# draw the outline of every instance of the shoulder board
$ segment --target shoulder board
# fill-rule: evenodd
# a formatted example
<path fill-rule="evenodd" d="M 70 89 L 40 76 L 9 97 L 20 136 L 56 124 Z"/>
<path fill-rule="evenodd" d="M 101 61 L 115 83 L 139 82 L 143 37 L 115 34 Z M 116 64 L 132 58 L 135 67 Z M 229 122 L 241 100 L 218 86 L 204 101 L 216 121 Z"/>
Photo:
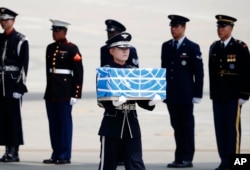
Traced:
<path fill-rule="evenodd" d="M 17 38 L 20 40 L 25 39 L 25 35 L 24 35 L 21 33 L 17 32 Z"/>
<path fill-rule="evenodd" d="M 246 46 L 247 48 L 247 44 L 244 42 L 240 40 L 236 39 L 235 38 L 235 43 L 239 44 L 240 45 L 245 48 Z"/>

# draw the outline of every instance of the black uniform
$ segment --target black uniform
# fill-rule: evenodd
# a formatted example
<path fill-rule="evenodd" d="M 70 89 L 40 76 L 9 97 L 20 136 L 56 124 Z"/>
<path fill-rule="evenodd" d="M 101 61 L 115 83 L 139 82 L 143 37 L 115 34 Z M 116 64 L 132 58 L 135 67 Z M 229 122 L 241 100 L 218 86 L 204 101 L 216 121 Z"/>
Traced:
<path fill-rule="evenodd" d="M 10 34 L 6 35 L 6 33 L 0 34 L 0 55 L 1 59 L 0 68 L 0 76 L 1 74 L 0 83 L 0 134 L 0 145 L 11 146 L 15 146 L 18 152 L 18 146 L 23 144 L 22 122 L 21 119 L 21 104 L 22 98 L 17 99 L 13 97 L 13 93 L 16 92 L 22 95 L 27 92 L 27 88 L 25 83 L 28 70 L 29 56 L 29 45 L 26 37 L 22 34 L 14 30 Z"/>
<path fill-rule="evenodd" d="M 229 160 L 231 154 L 236 154 L 240 153 L 241 126 L 240 123 L 240 115 L 241 105 L 240 107 L 237 100 L 242 99 L 248 100 L 250 92 L 250 80 L 249 76 L 250 70 L 250 58 L 249 51 L 247 46 L 244 42 L 231 38 L 227 46 L 225 47 L 221 47 L 221 42 L 220 40 L 213 43 L 210 48 L 209 57 L 209 68 L 210 90 L 210 97 L 213 102 L 213 107 L 215 128 L 217 143 L 218 150 L 221 161 L 220 167 L 229 168 Z"/>
<path fill-rule="evenodd" d="M 161 67 L 167 69 L 167 97 L 166 101 L 168 109 L 170 114 L 171 124 L 174 129 L 175 133 L 176 148 L 175 155 L 175 162 L 180 164 L 184 161 L 191 161 L 192 163 L 195 148 L 194 133 L 195 126 L 194 122 L 193 109 L 193 105 L 192 101 L 194 97 L 202 98 L 203 90 L 203 64 L 200 50 L 199 45 L 185 38 L 180 46 L 176 52 L 173 46 L 173 40 L 170 40 L 162 44 L 161 63 Z"/>
<path fill-rule="evenodd" d="M 1 98 L 0 107 L 1 116 L 0 120 L 1 132 L 5 134 L 0 135 L 0 144 L 3 145 L 9 144 L 12 145 L 16 145 L 23 144 L 22 128 L 21 124 L 20 105 L 20 99 L 13 99 L 13 93 L 16 92 L 23 94 L 27 92 L 27 88 L 25 82 L 28 69 L 29 55 L 29 47 L 28 42 L 25 36 L 18 32 L 14 30 L 10 35 L 0 34 L 0 51 L 1 57 L 0 72 L 1 76 L 0 83 L 0 89 L 1 87 L 0 94 Z"/>
<path fill-rule="evenodd" d="M 71 160 L 72 135 L 72 117 L 71 113 L 72 109 L 72 105 L 70 105 L 70 98 L 81 98 L 82 85 L 83 81 L 83 72 L 82 57 L 76 45 L 64 39 L 64 40 L 55 42 L 47 46 L 46 53 L 46 68 L 47 84 L 45 93 L 44 98 L 46 102 L 46 106 L 49 122 L 50 135 L 53 152 L 51 158 L 54 160 Z"/>
<path fill-rule="evenodd" d="M 104 116 L 98 133 L 101 137 L 101 160 L 99 168 L 101 170 L 115 170 L 119 159 L 119 154 L 122 149 L 123 152 L 123 156 L 126 169 L 138 169 L 143 170 L 145 169 L 144 164 L 142 158 L 141 133 L 136 110 L 136 103 L 141 107 L 148 110 L 153 110 L 155 106 L 149 106 L 147 102 L 150 102 L 145 100 L 135 101 L 130 100 L 118 107 L 113 106 L 112 101 L 99 101 L 98 105 L 105 108 Z M 115 63 L 111 63 L 109 67 L 120 68 L 130 68 L 132 67 L 127 65 L 123 66 Z M 105 151 L 108 150 L 108 152 Z"/>

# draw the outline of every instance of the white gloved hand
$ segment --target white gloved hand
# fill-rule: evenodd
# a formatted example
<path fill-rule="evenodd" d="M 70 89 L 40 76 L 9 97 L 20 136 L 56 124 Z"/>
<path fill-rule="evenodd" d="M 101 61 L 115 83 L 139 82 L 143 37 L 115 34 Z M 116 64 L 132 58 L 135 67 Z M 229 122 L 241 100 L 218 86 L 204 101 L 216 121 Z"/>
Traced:
<path fill-rule="evenodd" d="M 112 103 L 114 106 L 118 106 L 126 102 L 127 101 L 126 97 L 122 96 L 121 96 L 117 99 L 119 100 L 113 100 Z"/>
<path fill-rule="evenodd" d="M 194 104 L 197 104 L 201 102 L 201 98 L 194 97 L 192 101 Z"/>
<path fill-rule="evenodd" d="M 17 99 L 21 98 L 22 94 L 15 92 L 13 94 L 13 98 Z"/>
<path fill-rule="evenodd" d="M 149 101 L 148 105 L 151 106 L 155 105 L 161 102 L 162 102 L 162 100 L 160 96 L 161 95 L 155 94 L 154 98 L 153 99 Z"/>
<path fill-rule="evenodd" d="M 238 100 L 239 105 L 242 105 L 248 101 L 244 99 L 239 98 L 241 99 Z"/>
<path fill-rule="evenodd" d="M 70 105 L 73 105 L 77 103 L 78 101 L 78 99 L 76 98 L 71 97 L 70 100 Z"/>

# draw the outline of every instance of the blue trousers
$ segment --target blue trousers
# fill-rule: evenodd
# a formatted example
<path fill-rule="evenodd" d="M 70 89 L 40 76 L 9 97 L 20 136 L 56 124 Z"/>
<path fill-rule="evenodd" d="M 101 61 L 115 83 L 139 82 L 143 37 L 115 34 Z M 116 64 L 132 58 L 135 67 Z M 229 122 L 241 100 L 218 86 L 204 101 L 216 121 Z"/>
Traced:
<path fill-rule="evenodd" d="M 73 129 L 72 114 L 71 115 L 72 109 L 72 105 L 70 105 L 69 101 L 61 102 L 50 102 L 46 100 L 45 102 L 46 104 L 47 113 L 49 125 L 49 130 L 52 149 L 53 150 L 51 158 L 53 159 L 62 160 L 70 160 L 71 158 L 72 142 L 72 133 Z"/>
<path fill-rule="evenodd" d="M 233 154 L 238 154 L 240 151 L 241 129 L 240 116 L 241 108 L 238 104 L 238 100 L 236 99 L 237 100 L 223 101 L 217 100 L 213 100 L 213 101 L 214 123 L 216 136 L 217 146 L 219 155 L 221 159 L 221 163 L 220 167 L 225 168 L 229 168 L 230 162 L 230 156 Z"/>
<path fill-rule="evenodd" d="M 195 138 L 194 134 L 195 128 L 195 122 L 193 112 L 193 104 L 170 104 L 168 103 L 167 105 L 170 116 L 170 118 L 171 124 L 174 130 L 174 134 L 176 146 L 175 155 L 175 161 L 177 162 L 188 161 L 192 161 L 193 159 L 194 154 L 195 150 Z"/>

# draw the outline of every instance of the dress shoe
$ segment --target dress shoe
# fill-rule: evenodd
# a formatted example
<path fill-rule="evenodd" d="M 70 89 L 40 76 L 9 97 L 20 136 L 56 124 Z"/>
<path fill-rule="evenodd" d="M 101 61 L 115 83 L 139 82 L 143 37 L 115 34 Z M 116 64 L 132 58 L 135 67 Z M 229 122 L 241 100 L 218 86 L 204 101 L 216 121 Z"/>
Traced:
<path fill-rule="evenodd" d="M 225 168 L 219 167 L 214 170 L 229 170 L 229 168 Z"/>
<path fill-rule="evenodd" d="M 70 164 L 72 162 L 69 160 L 56 160 L 55 164 Z"/>
<path fill-rule="evenodd" d="M 50 158 L 51 159 L 47 159 L 43 160 L 43 163 L 46 164 L 52 164 L 56 163 L 57 160 Z"/>
<path fill-rule="evenodd" d="M 186 168 L 193 167 L 193 165 L 191 161 L 187 161 L 177 162 L 175 161 L 167 165 L 167 167 L 172 168 Z"/>
<path fill-rule="evenodd" d="M 7 154 L 9 155 L 4 155 L 1 160 L 1 162 L 19 162 L 20 160 L 18 154 Z"/>
<path fill-rule="evenodd" d="M 124 162 L 122 161 L 118 161 L 117 165 L 119 166 L 123 166 L 124 164 Z"/>
<path fill-rule="evenodd" d="M 7 154 L 4 154 L 0 160 L 0 162 L 5 162 L 5 161 L 7 158 Z"/>

